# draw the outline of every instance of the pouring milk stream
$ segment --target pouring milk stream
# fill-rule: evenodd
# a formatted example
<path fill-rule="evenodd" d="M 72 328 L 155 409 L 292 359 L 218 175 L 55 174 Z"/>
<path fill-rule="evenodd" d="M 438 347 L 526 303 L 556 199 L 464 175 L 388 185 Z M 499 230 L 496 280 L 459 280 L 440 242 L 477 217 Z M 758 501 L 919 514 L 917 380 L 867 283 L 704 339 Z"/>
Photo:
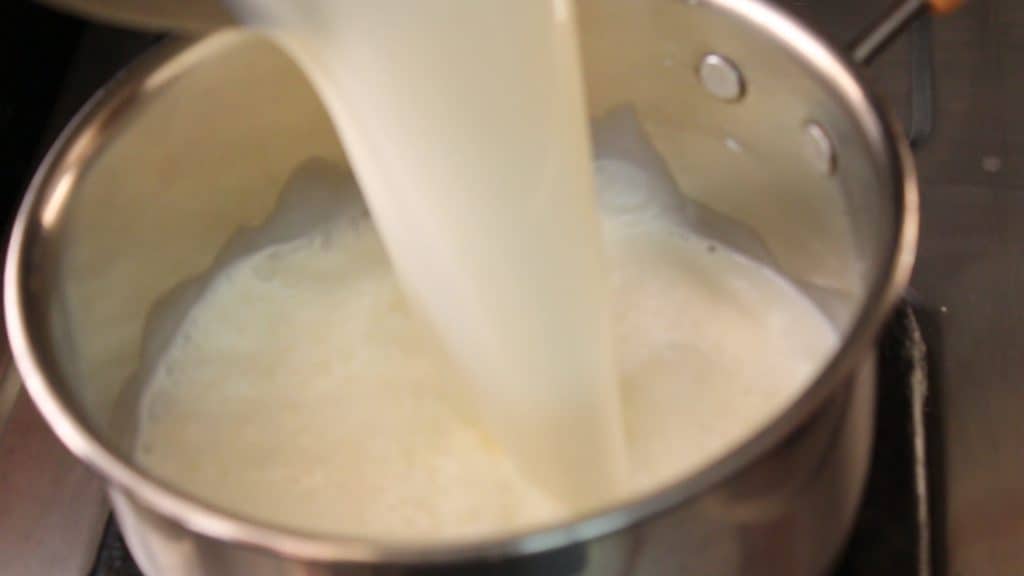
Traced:
<path fill-rule="evenodd" d="M 312 78 L 341 135 L 377 227 L 408 296 L 417 303 L 473 385 L 455 392 L 463 409 L 534 478 L 554 494 L 578 504 L 592 504 L 613 495 L 625 472 L 620 401 L 615 378 L 601 241 L 591 181 L 590 151 L 572 1 L 561 0 L 524 2 L 445 0 L 433 2 L 343 0 L 244 0 L 236 3 L 246 22 L 275 32 Z"/>

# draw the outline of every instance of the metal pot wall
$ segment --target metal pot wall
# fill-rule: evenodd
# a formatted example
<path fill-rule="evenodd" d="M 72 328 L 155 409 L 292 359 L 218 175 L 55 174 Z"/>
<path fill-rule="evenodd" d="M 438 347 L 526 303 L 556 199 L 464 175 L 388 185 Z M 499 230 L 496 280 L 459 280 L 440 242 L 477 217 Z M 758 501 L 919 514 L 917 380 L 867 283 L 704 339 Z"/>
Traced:
<path fill-rule="evenodd" d="M 753 0 L 596 0 L 579 5 L 590 112 L 595 118 L 620 105 L 633 106 L 685 191 L 758 233 L 776 266 L 821 305 L 844 334 L 843 346 L 804 395 L 755 436 L 702 471 L 652 494 L 543 530 L 466 543 L 386 543 L 286 531 L 220 510 L 154 478 L 131 462 L 119 423 L 124 388 L 143 353 L 142 334 L 149 310 L 175 286 L 203 271 L 234 232 L 260 221 L 272 210 L 284 180 L 294 167 L 313 155 L 344 162 L 344 153 L 316 96 L 296 67 L 269 40 L 228 30 L 195 42 L 163 46 L 127 70 L 89 104 L 65 132 L 36 175 L 15 224 L 5 271 L 5 312 L 14 356 L 32 398 L 64 444 L 108 481 L 111 502 L 133 554 L 148 575 L 367 574 L 758 574 L 819 575 L 828 569 L 851 527 L 866 474 L 874 426 L 874 342 L 881 324 L 908 280 L 917 234 L 917 191 L 910 151 L 844 60 L 801 25 L 768 4 Z"/>

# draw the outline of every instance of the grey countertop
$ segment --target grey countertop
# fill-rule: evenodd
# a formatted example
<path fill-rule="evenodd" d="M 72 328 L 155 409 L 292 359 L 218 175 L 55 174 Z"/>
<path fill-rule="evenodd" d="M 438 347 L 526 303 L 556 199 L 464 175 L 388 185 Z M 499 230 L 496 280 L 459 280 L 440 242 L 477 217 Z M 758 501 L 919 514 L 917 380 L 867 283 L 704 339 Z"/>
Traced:
<path fill-rule="evenodd" d="M 937 545 L 940 574 L 954 576 L 995 576 L 1024 574 L 1024 382 L 1024 302 L 1018 299 L 1024 284 L 1024 175 L 1024 3 L 1019 0 L 973 0 L 960 12 L 934 21 L 936 120 L 934 135 L 918 150 L 921 191 L 922 224 L 920 248 L 911 288 L 928 344 L 933 400 L 932 486 L 938 517 Z M 873 0 L 785 0 L 784 2 L 834 40 L 845 41 L 886 3 Z M 905 117 L 909 92 L 909 49 L 905 42 L 896 45 L 866 73 L 871 83 Z"/>
<path fill-rule="evenodd" d="M 929 345 L 933 388 L 938 396 L 940 451 L 933 483 L 942 501 L 940 545 L 946 554 L 946 573 L 955 576 L 995 576 L 1024 574 L 1024 370 L 1024 303 L 1017 298 L 1024 283 L 1024 231 L 1018 224 L 1024 216 L 1024 72 L 1018 58 L 1024 56 L 1024 2 L 1017 0 L 974 1 L 962 12 L 936 24 L 937 127 L 932 139 L 921 149 L 919 161 L 922 184 L 922 233 L 918 262 L 912 283 L 920 303 L 932 313 L 924 324 Z"/>

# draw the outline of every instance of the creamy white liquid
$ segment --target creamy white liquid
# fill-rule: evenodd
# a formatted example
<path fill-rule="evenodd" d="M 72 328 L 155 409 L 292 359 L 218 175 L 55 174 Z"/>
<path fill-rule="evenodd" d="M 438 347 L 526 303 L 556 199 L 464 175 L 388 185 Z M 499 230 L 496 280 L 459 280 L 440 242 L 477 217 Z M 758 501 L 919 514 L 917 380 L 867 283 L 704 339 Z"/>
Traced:
<path fill-rule="evenodd" d="M 472 538 L 564 519 L 587 506 L 571 498 L 563 498 L 530 476 L 512 453 L 452 407 L 443 392 L 462 377 L 438 339 L 410 308 L 371 222 L 347 218 L 241 258 L 218 271 L 151 374 L 141 406 L 137 456 L 142 465 L 174 485 L 246 516 L 300 529 L 384 539 Z M 625 486 L 608 500 L 641 492 L 691 473 L 745 439 L 785 407 L 815 374 L 836 345 L 836 333 L 809 300 L 767 268 L 689 231 L 650 175 L 633 163 L 614 158 L 597 162 L 611 293 L 612 328 L 629 467 Z M 292 186 L 312 188 L 310 178 L 297 178 Z M 539 423 L 545 418 L 543 403 L 535 409 Z"/>
<path fill-rule="evenodd" d="M 288 48 L 312 79 L 338 129 L 388 253 L 406 294 L 430 323 L 467 378 L 447 388 L 450 404 L 507 450 L 528 475 L 558 497 L 578 505 L 595 505 L 618 491 L 626 470 L 619 391 L 615 381 L 606 279 L 591 179 L 590 152 L 572 1 L 438 0 L 427 2 L 395 0 L 232 0 L 231 4 L 245 23 L 269 30 Z"/>
<path fill-rule="evenodd" d="M 720 455 L 780 411 L 809 380 L 835 346 L 837 335 L 809 301 L 769 269 L 707 239 L 694 207 L 682 201 L 657 157 L 651 162 L 596 155 L 604 223 L 597 214 L 573 10 L 570 0 L 434 0 L 231 0 L 245 22 L 273 32 L 311 76 L 344 142 L 374 222 L 342 220 L 234 260 L 220 268 L 144 382 L 136 449 L 139 462 L 160 477 L 223 507 L 266 521 L 305 530 L 387 539 L 468 538 L 551 522 L 676 479 Z"/>

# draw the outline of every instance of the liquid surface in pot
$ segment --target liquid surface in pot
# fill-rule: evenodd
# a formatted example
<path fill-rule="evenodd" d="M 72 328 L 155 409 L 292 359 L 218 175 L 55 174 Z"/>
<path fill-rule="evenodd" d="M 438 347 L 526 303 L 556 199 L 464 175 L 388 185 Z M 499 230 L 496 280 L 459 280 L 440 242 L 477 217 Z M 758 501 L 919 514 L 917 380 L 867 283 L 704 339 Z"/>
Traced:
<path fill-rule="evenodd" d="M 135 453 L 142 466 L 176 486 L 244 516 L 303 530 L 386 539 L 472 538 L 564 519 L 583 511 L 579 502 L 557 496 L 530 476 L 513 456 L 458 406 L 461 373 L 429 325 L 422 321 L 404 296 L 375 227 L 364 212 L 317 200 L 314 195 L 340 196 L 356 184 L 321 164 L 313 163 L 294 177 L 275 216 L 277 222 L 322 222 L 298 237 L 269 243 L 222 262 L 210 275 L 205 291 L 180 322 L 171 343 L 147 373 Z M 768 267 L 691 231 L 679 191 L 665 187 L 641 142 L 625 143 L 632 132 L 626 115 L 622 130 L 598 130 L 595 169 L 611 298 L 611 315 L 628 462 L 627 480 L 611 500 L 660 486 L 708 464 L 775 416 L 809 383 L 837 345 L 837 333 L 809 299 Z M 542 403 L 522 420 L 547 417 Z M 256 235 L 274 236 L 270 224 Z"/>

